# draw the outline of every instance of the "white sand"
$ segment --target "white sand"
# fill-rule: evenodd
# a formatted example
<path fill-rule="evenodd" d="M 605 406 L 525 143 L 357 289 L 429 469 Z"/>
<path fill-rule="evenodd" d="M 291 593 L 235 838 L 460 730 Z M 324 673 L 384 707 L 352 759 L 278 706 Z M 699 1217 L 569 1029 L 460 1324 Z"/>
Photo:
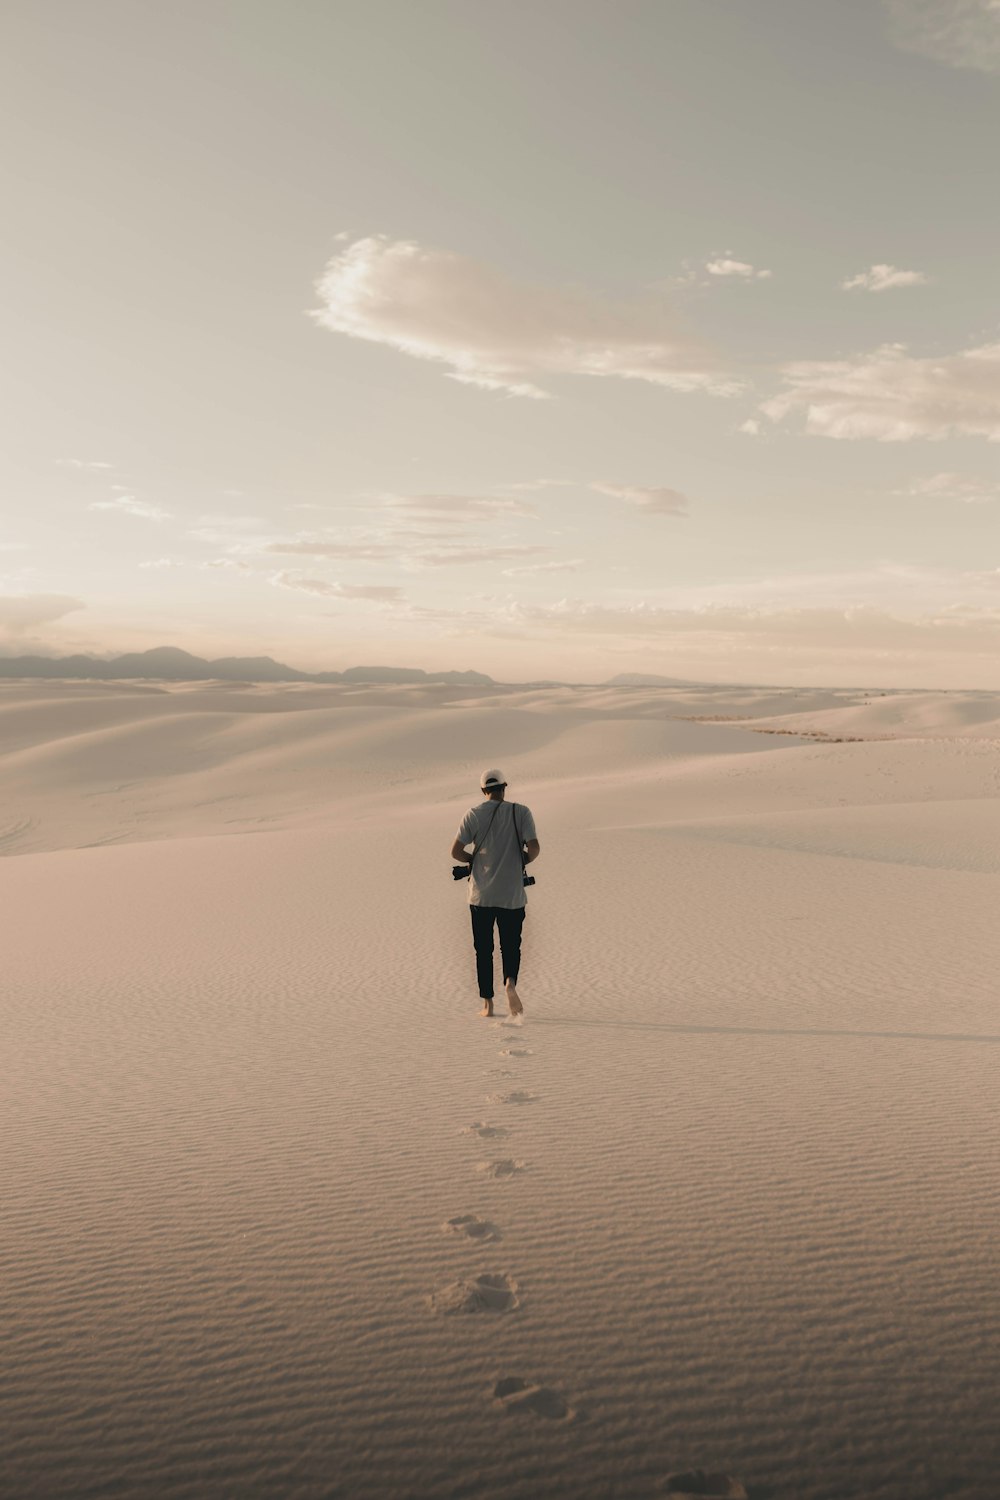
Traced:
<path fill-rule="evenodd" d="M 679 1470 L 725 1471 L 772 1500 L 996 1500 L 998 1351 L 1000 695 L 633 689 L 509 690 L 7 682 L 0 685 L 3 972 L 2 1494 L 23 1497 L 474 1497 L 652 1497 Z M 535 812 L 542 848 L 525 931 L 524 1022 L 479 1019 L 465 888 L 450 881 L 448 847 L 483 766 L 493 763 Z"/>

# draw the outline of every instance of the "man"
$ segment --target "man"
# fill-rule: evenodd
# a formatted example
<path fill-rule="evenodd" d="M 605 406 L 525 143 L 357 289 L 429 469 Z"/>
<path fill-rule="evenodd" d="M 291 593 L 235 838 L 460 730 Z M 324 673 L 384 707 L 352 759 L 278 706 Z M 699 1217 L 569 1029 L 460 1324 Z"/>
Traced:
<path fill-rule="evenodd" d="M 484 771 L 480 782 L 486 801 L 470 809 L 463 819 L 450 852 L 453 860 L 470 866 L 469 899 L 480 996 L 483 1000 L 482 1016 L 493 1016 L 494 980 L 493 967 L 494 923 L 499 932 L 505 990 L 511 1015 L 524 1013 L 516 986 L 519 972 L 521 936 L 526 904 L 523 867 L 538 857 L 540 849 L 533 817 L 527 806 L 505 803 L 506 780 L 498 768 Z M 474 845 L 470 853 L 465 846 Z"/>

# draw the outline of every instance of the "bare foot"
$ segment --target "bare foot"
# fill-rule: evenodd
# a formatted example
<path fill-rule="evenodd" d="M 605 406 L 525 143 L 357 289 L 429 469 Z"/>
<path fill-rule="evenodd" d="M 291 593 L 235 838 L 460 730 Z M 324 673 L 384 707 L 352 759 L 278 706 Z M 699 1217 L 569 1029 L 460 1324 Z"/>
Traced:
<path fill-rule="evenodd" d="M 518 1015 L 523 1014 L 523 1007 L 513 980 L 507 979 L 505 982 L 505 987 L 510 1013 L 512 1015 Z"/>
<path fill-rule="evenodd" d="M 493 1003 L 491 999 L 486 999 L 483 1003 L 483 1007 L 480 1013 L 482 1017 L 492 1017 L 494 1013 L 493 1008 Z"/>

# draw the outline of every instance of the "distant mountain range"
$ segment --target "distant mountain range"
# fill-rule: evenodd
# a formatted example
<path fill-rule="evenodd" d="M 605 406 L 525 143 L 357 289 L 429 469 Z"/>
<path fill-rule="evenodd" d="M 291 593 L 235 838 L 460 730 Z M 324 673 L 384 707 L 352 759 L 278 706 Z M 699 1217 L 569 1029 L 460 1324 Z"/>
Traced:
<path fill-rule="evenodd" d="M 83 654 L 53 658 L 34 655 L 0 658 L 0 678 L 77 678 L 96 679 L 153 678 L 167 680 L 217 680 L 262 682 L 279 681 L 306 681 L 320 683 L 440 683 L 491 686 L 496 684 L 488 675 L 473 671 L 426 672 L 419 669 L 375 666 L 350 668 L 342 672 L 305 672 L 285 665 L 269 657 L 234 657 L 206 660 L 179 648 L 161 647 L 104 660 Z"/>
<path fill-rule="evenodd" d="M 500 685 L 484 672 L 468 671 L 427 672 L 421 669 L 386 666 L 358 666 L 341 671 L 305 672 L 264 656 L 204 659 L 179 648 L 166 646 L 105 659 L 83 654 L 59 657 L 32 655 L 0 658 L 0 678 L 96 679 L 101 680 L 140 678 L 177 681 L 216 680 L 251 682 L 298 681 L 320 683 L 397 684 L 435 683 L 489 687 Z M 607 680 L 602 686 L 683 688 L 697 685 L 688 680 L 642 673 L 624 673 Z M 517 684 L 523 689 L 560 687 L 561 683 L 548 679 Z"/>

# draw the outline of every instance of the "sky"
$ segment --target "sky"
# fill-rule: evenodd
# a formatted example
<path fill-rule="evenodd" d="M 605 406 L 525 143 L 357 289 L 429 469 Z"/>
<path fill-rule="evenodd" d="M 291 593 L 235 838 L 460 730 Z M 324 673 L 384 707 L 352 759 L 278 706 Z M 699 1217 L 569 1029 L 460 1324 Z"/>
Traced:
<path fill-rule="evenodd" d="M 370 664 L 486 671 L 499 680 L 601 681 L 627 671 L 726 682 L 1000 689 L 1000 0 L 214 0 L 7 0 L 0 50 L 0 146 L 4 175 L 0 654 L 116 653 L 172 644 L 204 656 L 269 655 L 309 671 Z"/>

